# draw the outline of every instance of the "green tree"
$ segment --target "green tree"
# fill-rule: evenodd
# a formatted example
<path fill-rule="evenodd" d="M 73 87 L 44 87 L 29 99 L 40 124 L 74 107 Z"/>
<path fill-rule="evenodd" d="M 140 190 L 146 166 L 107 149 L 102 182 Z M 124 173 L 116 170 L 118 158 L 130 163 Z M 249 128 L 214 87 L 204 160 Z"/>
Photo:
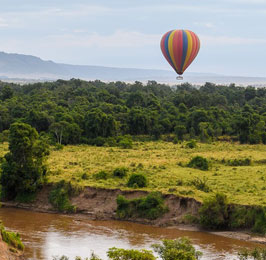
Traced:
<path fill-rule="evenodd" d="M 174 129 L 175 131 L 176 137 L 177 135 L 178 140 L 183 140 L 183 137 L 186 133 L 186 127 L 183 125 L 177 124 L 179 125 L 176 125 Z"/>
<path fill-rule="evenodd" d="M 90 111 L 86 114 L 85 119 L 85 132 L 88 138 L 95 138 L 99 136 L 104 137 L 115 136 L 117 133 L 117 123 L 113 116 L 105 113 L 99 109 L 98 108 Z"/>
<path fill-rule="evenodd" d="M 196 251 L 189 239 L 185 238 L 179 238 L 181 239 L 171 240 L 164 240 L 163 239 L 162 244 L 155 244 L 154 243 L 153 248 L 159 255 L 163 260 L 195 260 L 199 259 L 202 255 L 201 251 Z"/>
<path fill-rule="evenodd" d="M 121 249 L 113 247 L 108 250 L 107 255 L 108 256 L 110 260 L 154 260 L 156 259 L 153 255 L 151 251 L 145 250 L 137 250 L 131 249 L 127 250 L 125 249 Z"/>
<path fill-rule="evenodd" d="M 204 227 L 212 229 L 219 229 L 224 228 L 227 226 L 228 218 L 228 204 L 227 200 L 226 195 L 219 193 L 218 193 L 211 197 L 205 199 L 199 211 L 200 217 L 200 224 Z"/>
<path fill-rule="evenodd" d="M 9 143 L 9 152 L 4 156 L 4 160 L 1 166 L 2 170 L 2 173 L 0 181 L 3 188 L 4 196 L 9 199 L 15 199 L 18 195 L 21 196 L 35 193 L 43 182 L 46 171 L 46 168 L 44 162 L 49 153 L 47 145 L 39 138 L 37 131 L 28 124 L 20 123 L 15 123 L 10 126 Z"/>
<path fill-rule="evenodd" d="M 2 90 L 1 89 L 1 94 L 0 96 L 3 101 L 12 97 L 14 93 L 11 87 L 9 86 L 4 86 Z"/>

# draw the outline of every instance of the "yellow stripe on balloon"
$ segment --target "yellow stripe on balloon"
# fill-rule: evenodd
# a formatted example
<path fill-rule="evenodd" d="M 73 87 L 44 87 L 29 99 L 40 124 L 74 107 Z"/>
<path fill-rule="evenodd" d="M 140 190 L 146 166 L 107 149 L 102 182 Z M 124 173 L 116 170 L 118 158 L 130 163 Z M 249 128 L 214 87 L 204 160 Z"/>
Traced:
<path fill-rule="evenodd" d="M 176 69 L 177 69 L 177 65 L 175 60 L 173 48 L 173 38 L 176 31 L 177 30 L 173 30 L 173 31 L 170 35 L 168 41 L 168 48 L 171 59 L 171 60 L 173 63 Z"/>
<path fill-rule="evenodd" d="M 192 44 L 193 40 L 192 42 L 192 37 L 189 31 L 185 30 L 185 32 L 187 35 L 188 42 L 188 46 L 187 50 L 186 57 L 182 70 L 182 72 L 184 68 L 186 68 L 188 62 L 191 55 L 192 49 Z"/>

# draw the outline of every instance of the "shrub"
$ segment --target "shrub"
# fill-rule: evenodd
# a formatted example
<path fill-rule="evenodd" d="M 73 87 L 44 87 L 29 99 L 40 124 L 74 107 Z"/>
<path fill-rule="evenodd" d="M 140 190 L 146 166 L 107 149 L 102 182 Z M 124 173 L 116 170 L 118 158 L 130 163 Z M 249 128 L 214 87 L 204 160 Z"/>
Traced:
<path fill-rule="evenodd" d="M 97 180 L 102 180 L 100 179 L 105 180 L 109 177 L 108 176 L 107 172 L 103 171 L 101 171 L 99 172 L 95 174 L 94 173 L 94 178 Z"/>
<path fill-rule="evenodd" d="M 204 192 L 210 192 L 211 190 L 209 186 L 207 184 L 208 180 L 204 175 L 203 179 L 197 178 L 197 177 L 188 184 L 190 184 L 194 186 L 195 186 L 195 188 Z"/>
<path fill-rule="evenodd" d="M 179 142 L 178 138 L 176 136 L 173 140 L 173 144 L 178 144 Z"/>
<path fill-rule="evenodd" d="M 254 232 L 262 234 L 266 234 L 266 210 L 264 207 L 256 206 L 249 207 L 245 206 L 235 205 L 231 208 L 230 220 L 229 225 L 232 228 L 248 228 L 252 230 Z"/>
<path fill-rule="evenodd" d="M 207 171 L 209 168 L 209 163 L 206 158 L 204 158 L 200 156 L 195 156 L 197 157 L 193 157 L 187 165 L 188 167 L 202 170 Z"/>
<path fill-rule="evenodd" d="M 266 249 L 260 248 L 256 248 L 252 250 L 243 249 L 239 252 L 238 253 L 238 259 L 243 260 L 253 259 L 256 260 L 262 260 L 266 259 Z"/>
<path fill-rule="evenodd" d="M 54 145 L 54 150 L 56 151 L 63 150 L 64 146 L 64 145 L 57 143 Z"/>
<path fill-rule="evenodd" d="M 129 179 L 127 183 L 128 188 L 129 187 L 140 188 L 147 187 L 148 182 L 146 176 L 145 176 L 142 174 L 132 174 Z"/>
<path fill-rule="evenodd" d="M 199 224 L 199 218 L 196 216 L 191 214 L 187 214 L 183 217 L 182 221 L 183 220 L 186 225 L 186 223 L 191 224 Z"/>
<path fill-rule="evenodd" d="M 167 206 L 164 205 L 164 201 L 161 194 L 157 192 L 152 192 L 145 197 L 129 200 L 127 200 L 124 196 L 120 195 L 117 198 L 117 216 L 121 219 L 131 218 L 134 217 L 138 217 L 150 219 L 156 219 L 164 214 L 168 210 Z"/>
<path fill-rule="evenodd" d="M 176 186 L 183 186 L 183 181 L 184 180 L 180 179 L 176 181 Z"/>
<path fill-rule="evenodd" d="M 250 166 L 251 164 L 251 160 L 250 158 L 246 158 L 244 159 L 240 159 L 228 160 L 226 163 L 226 165 L 231 166 Z"/>
<path fill-rule="evenodd" d="M 17 233 L 6 231 L 1 221 L 0 223 L 0 230 L 3 241 L 7 243 L 9 245 L 15 248 L 20 250 L 24 250 L 24 246 L 22 242 L 21 243 L 20 235 Z"/>
<path fill-rule="evenodd" d="M 196 141 L 192 139 L 193 140 L 188 141 L 186 144 L 186 148 L 188 148 L 192 149 L 197 147 L 197 145 Z"/>
<path fill-rule="evenodd" d="M 96 138 L 91 140 L 91 144 L 99 147 L 104 146 L 105 142 L 105 138 L 100 136 L 96 137 Z"/>
<path fill-rule="evenodd" d="M 52 260 L 69 260 L 69 258 L 67 256 L 63 255 L 59 257 L 55 256 L 54 255 Z M 74 259 L 76 260 L 78 258 Z"/>
<path fill-rule="evenodd" d="M 261 209 L 256 212 L 255 217 L 255 222 L 252 228 L 252 232 L 254 232 L 262 234 L 266 234 L 266 210 L 261 208 Z"/>
<path fill-rule="evenodd" d="M 128 169 L 124 167 L 120 167 L 122 168 L 118 168 L 114 169 L 113 174 L 113 176 L 121 178 L 125 177 L 127 174 Z"/>
<path fill-rule="evenodd" d="M 121 137 L 119 141 L 118 142 L 118 146 L 124 149 L 131 149 L 133 146 L 133 144 L 131 136 L 126 135 L 126 136 Z"/>
<path fill-rule="evenodd" d="M 76 211 L 76 207 L 71 204 L 69 198 L 71 196 L 75 195 L 79 192 L 79 188 L 72 186 L 70 182 L 66 182 L 63 180 L 56 184 L 52 190 L 49 195 L 49 202 L 57 209 L 61 212 L 67 212 L 69 213 L 74 212 Z"/>
<path fill-rule="evenodd" d="M 202 255 L 202 253 L 194 248 L 189 239 L 185 238 L 179 238 L 181 239 L 171 240 L 164 240 L 163 239 L 162 244 L 156 244 L 152 245 L 153 248 L 159 255 L 163 260 L 195 260 L 199 259 Z"/>
<path fill-rule="evenodd" d="M 21 193 L 23 194 L 19 194 L 17 195 L 15 200 L 18 202 L 23 203 L 29 203 L 33 202 L 36 198 L 36 193 Z"/>
<path fill-rule="evenodd" d="M 110 260 L 154 260 L 156 259 L 152 253 L 151 251 L 145 250 L 126 249 L 121 249 L 113 247 L 108 250 L 107 255 L 108 256 Z"/>
<path fill-rule="evenodd" d="M 116 138 L 113 137 L 109 137 L 105 139 L 105 146 L 113 147 L 117 146 Z"/>
<path fill-rule="evenodd" d="M 82 180 L 88 180 L 89 178 L 88 174 L 87 173 L 83 173 L 81 177 Z"/>
<path fill-rule="evenodd" d="M 228 224 L 228 206 L 227 199 L 225 195 L 220 193 L 216 193 L 215 196 L 210 197 L 204 200 L 202 205 L 200 209 L 199 210 L 200 220 L 200 224 L 204 227 L 211 229 L 220 229 L 225 228 Z"/>

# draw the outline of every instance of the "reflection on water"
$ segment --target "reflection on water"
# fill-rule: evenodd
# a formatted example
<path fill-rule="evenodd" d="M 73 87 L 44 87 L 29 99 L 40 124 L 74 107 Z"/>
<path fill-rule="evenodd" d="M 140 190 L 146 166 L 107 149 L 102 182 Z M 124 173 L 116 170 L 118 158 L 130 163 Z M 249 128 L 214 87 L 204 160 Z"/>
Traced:
<path fill-rule="evenodd" d="M 54 214 L 39 213 L 16 209 L 6 208 L 0 209 L 0 217 L 7 228 L 20 233 L 26 248 L 25 254 L 28 259 L 48 260 L 57 255 L 67 255 L 73 260 L 75 256 L 88 257 L 93 250 L 101 258 L 106 259 L 106 252 L 110 247 L 129 248 L 143 248 L 150 249 L 151 244 L 158 242 L 163 238 L 173 239 L 184 236 L 189 237 L 198 250 L 201 250 L 204 254 L 203 259 L 234 259 L 237 251 L 243 247 L 254 248 L 255 244 L 222 237 L 202 232 L 188 231 L 179 230 L 175 228 L 161 228 L 125 222 L 111 221 L 93 221 L 87 220 L 85 216 L 66 216 Z"/>

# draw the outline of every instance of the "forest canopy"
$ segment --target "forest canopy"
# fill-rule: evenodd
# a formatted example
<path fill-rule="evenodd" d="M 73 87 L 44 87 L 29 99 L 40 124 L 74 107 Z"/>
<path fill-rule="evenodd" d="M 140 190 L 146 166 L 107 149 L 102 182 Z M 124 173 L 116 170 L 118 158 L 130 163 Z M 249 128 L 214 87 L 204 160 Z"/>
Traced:
<path fill-rule="evenodd" d="M 99 81 L 84 81 L 77 79 L 61 80 L 50 82 L 21 85 L 17 84 L 0 82 L 0 137 L 4 142 L 11 124 L 15 122 L 26 123 L 35 128 L 42 136 L 46 136 L 52 143 L 67 144 L 76 144 L 85 143 L 102 145 L 106 139 L 115 138 L 127 135 L 145 135 L 157 139 L 162 136 L 173 135 L 179 140 L 199 139 L 203 141 L 218 140 L 230 140 L 253 144 L 262 143 L 266 144 L 266 88 L 256 88 L 251 86 L 244 88 L 233 84 L 226 86 L 207 83 L 199 88 L 186 83 L 173 87 L 152 81 L 144 85 L 140 82 L 131 83 L 115 82 L 106 83 Z"/>

